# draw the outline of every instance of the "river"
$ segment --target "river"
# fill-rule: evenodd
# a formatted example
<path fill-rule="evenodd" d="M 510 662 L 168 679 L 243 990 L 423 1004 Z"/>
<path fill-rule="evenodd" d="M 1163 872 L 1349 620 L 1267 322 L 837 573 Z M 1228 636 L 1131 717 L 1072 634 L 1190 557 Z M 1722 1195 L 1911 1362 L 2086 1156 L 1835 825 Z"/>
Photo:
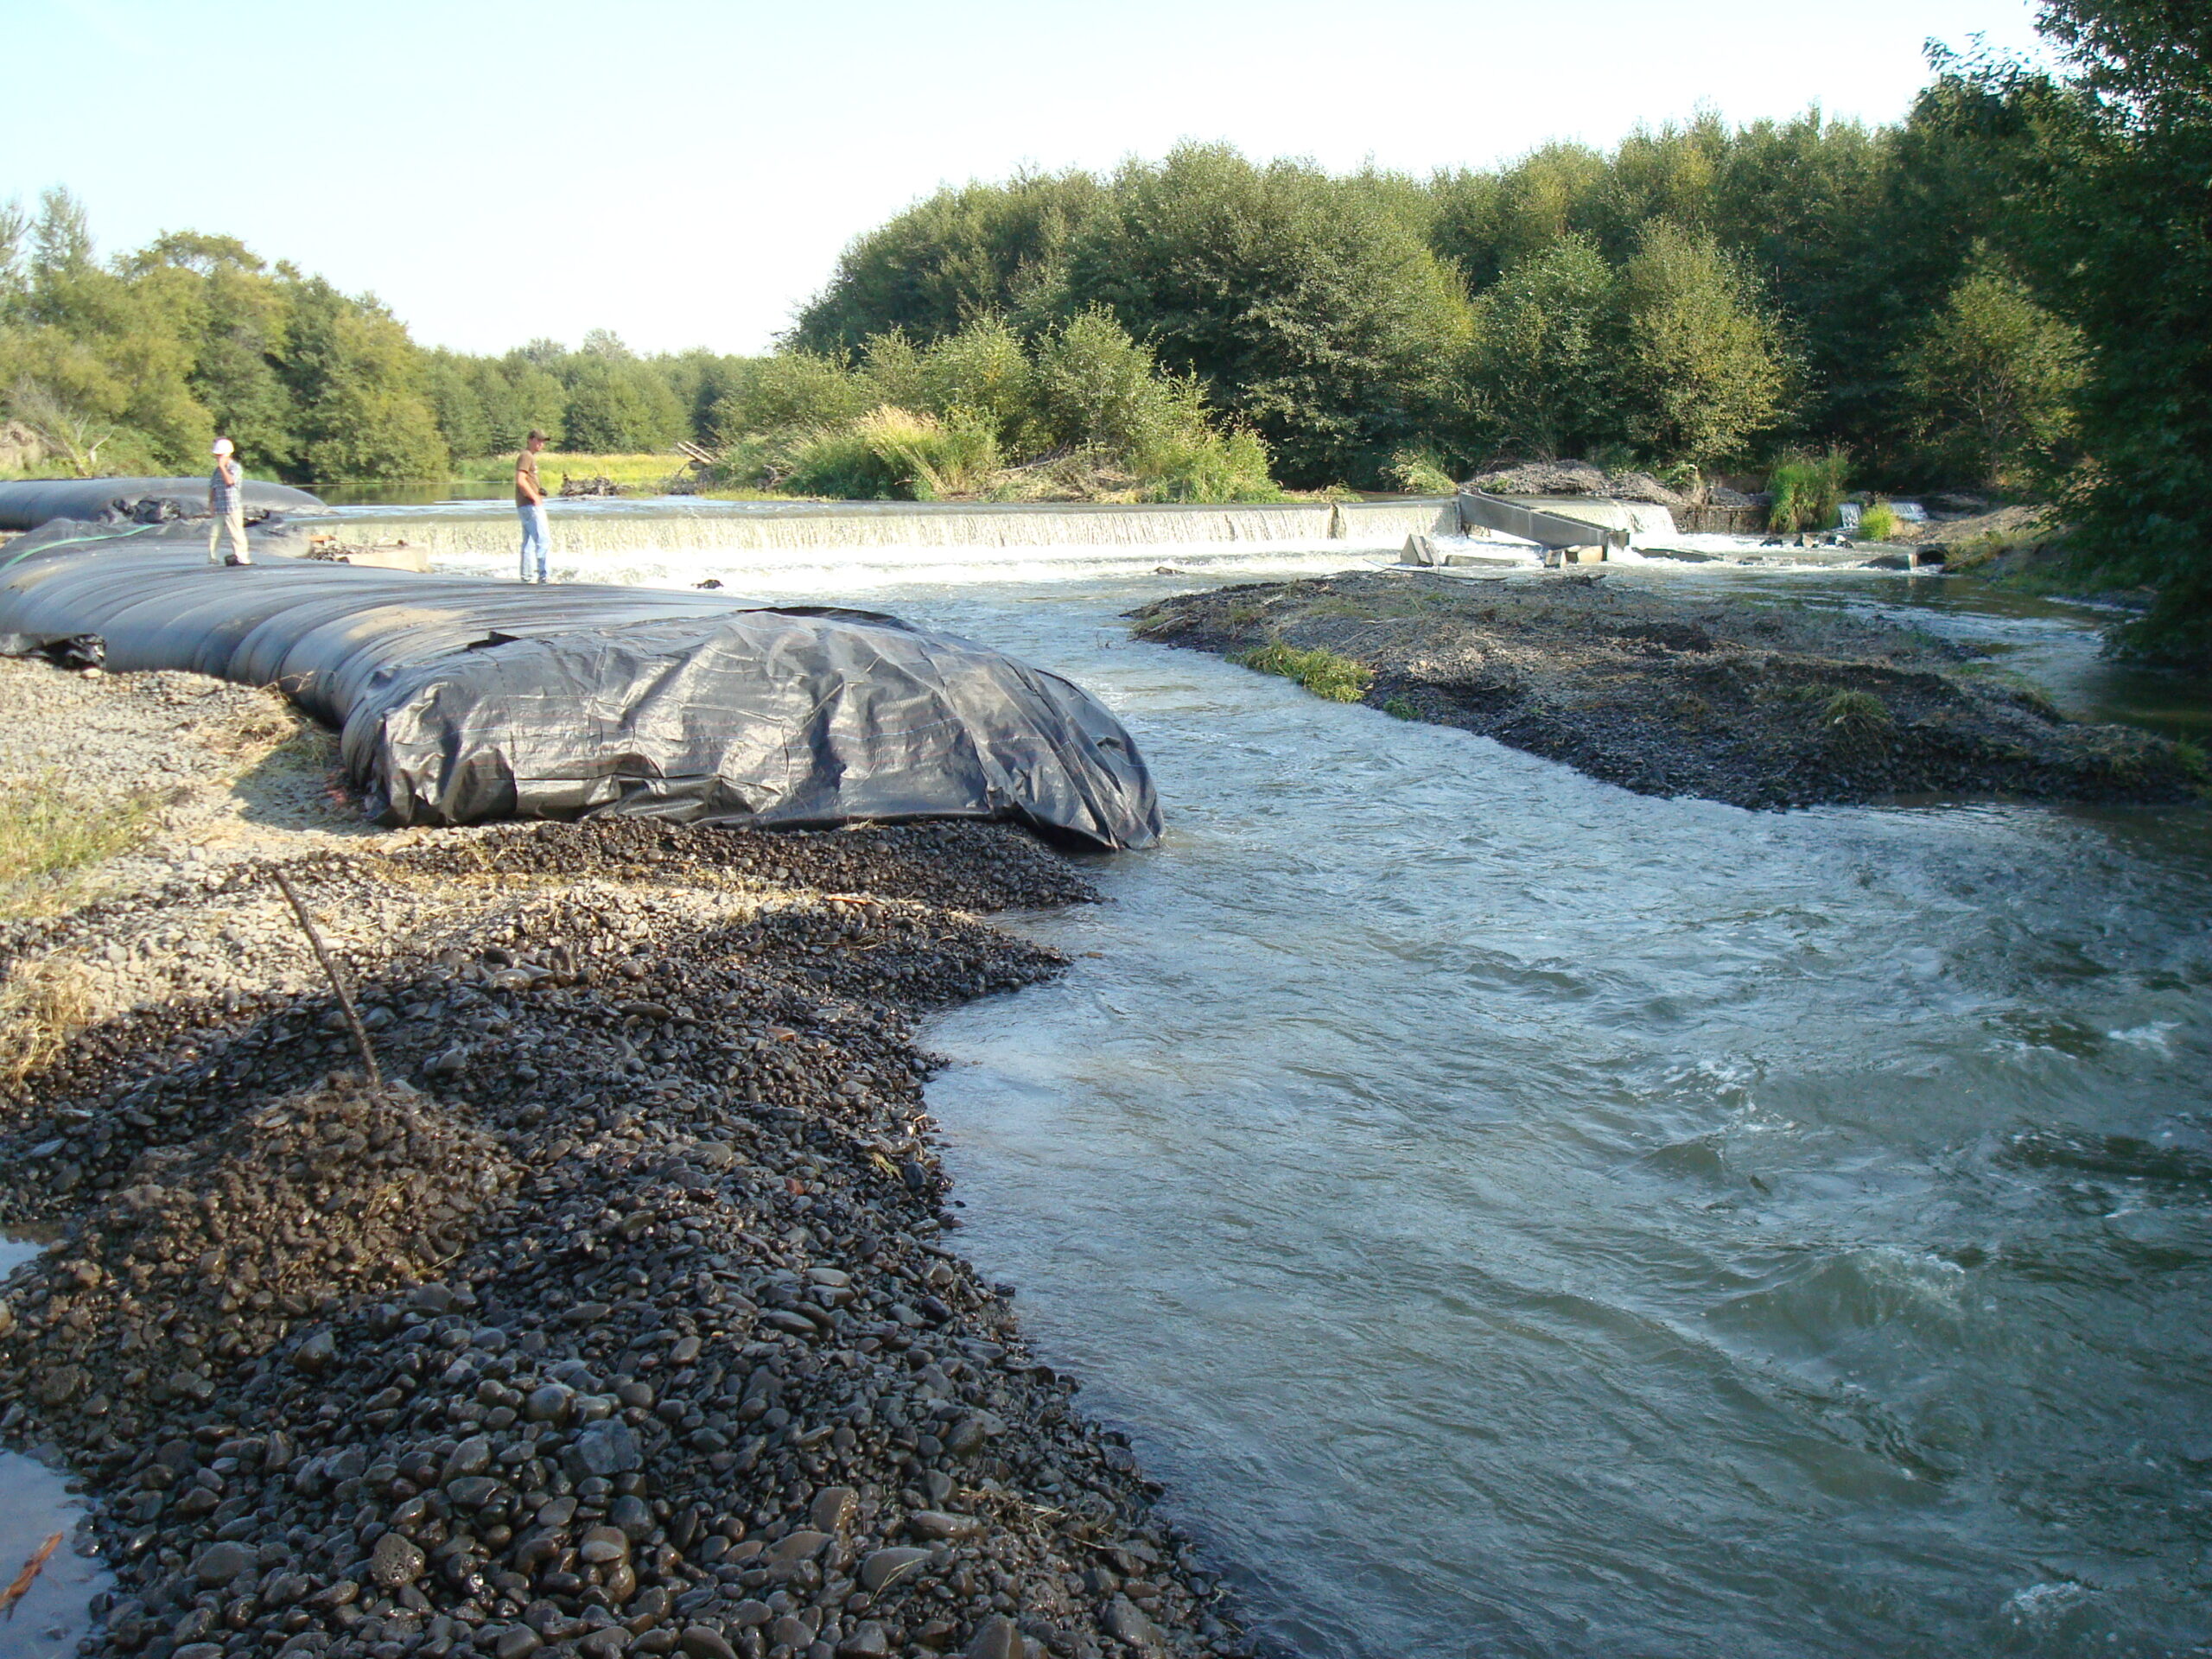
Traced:
<path fill-rule="evenodd" d="M 2202 1653 L 2212 1632 L 2212 844 L 2203 812 L 1957 804 L 1766 813 L 1634 795 L 1488 741 L 1336 704 L 1210 658 L 1130 641 L 1120 613 L 1195 580 L 1149 570 L 1209 556 L 1205 582 L 1352 563 L 1342 548 L 1084 550 L 800 563 L 692 537 L 677 553 L 607 517 L 591 541 L 556 516 L 556 563 L 582 579 L 724 582 L 733 595 L 864 603 L 996 644 L 1090 686 L 1129 725 L 1157 772 L 1170 833 L 1158 850 L 1091 861 L 1105 904 L 1010 924 L 1072 957 L 1058 982 L 954 1011 L 926 1033 L 950 1062 L 930 1086 L 978 1266 L 1016 1283 L 1030 1338 L 1134 1444 L 1274 1649 L 1323 1658 L 2150 1655 Z M 1816 603 L 1911 607 L 1928 624 L 1993 644 L 2070 704 L 2202 729 L 2202 692 L 2100 667 L 2082 613 L 1897 575 L 1622 572 L 1613 579 L 1751 582 Z M 488 552 L 442 559 L 449 569 L 508 569 Z M 485 546 L 512 538 L 493 509 Z"/>

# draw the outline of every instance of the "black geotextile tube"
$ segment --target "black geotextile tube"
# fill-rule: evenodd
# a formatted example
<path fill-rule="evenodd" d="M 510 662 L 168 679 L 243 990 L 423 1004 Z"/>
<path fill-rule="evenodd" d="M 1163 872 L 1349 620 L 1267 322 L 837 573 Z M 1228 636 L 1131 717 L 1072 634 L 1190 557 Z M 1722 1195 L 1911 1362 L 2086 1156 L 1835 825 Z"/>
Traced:
<path fill-rule="evenodd" d="M 267 554 L 249 569 L 210 566 L 200 532 L 59 524 L 0 550 L 0 632 L 29 650 L 43 641 L 99 635 L 109 671 L 184 670 L 283 690 L 309 715 L 341 730 L 344 760 L 378 821 L 395 825 L 636 814 L 691 822 L 805 825 L 944 817 L 1009 819 L 1110 849 L 1152 845 L 1160 830 L 1154 786 L 1132 740 L 1116 720 L 1078 686 L 982 645 L 871 613 L 817 607 L 745 609 L 702 592 L 606 586 L 546 586 L 359 568 Z"/>
<path fill-rule="evenodd" d="M 208 480 L 202 478 L 117 478 L 10 481 L 0 482 L 0 531 L 28 531 L 57 519 L 130 518 L 142 502 L 172 502 L 181 516 L 206 518 L 208 512 Z M 245 485 L 241 501 L 246 509 L 298 515 L 324 515 L 331 511 L 318 497 L 297 488 L 250 480 Z"/>

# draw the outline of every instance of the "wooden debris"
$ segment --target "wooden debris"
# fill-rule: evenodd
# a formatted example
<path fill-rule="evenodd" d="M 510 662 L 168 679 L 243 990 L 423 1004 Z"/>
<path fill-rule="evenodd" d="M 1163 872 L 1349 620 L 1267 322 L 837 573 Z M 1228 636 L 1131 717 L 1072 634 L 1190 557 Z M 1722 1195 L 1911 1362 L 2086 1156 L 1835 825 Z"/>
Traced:
<path fill-rule="evenodd" d="M 16 1603 L 28 1592 L 62 1541 L 64 1535 L 58 1530 L 48 1538 L 39 1549 L 29 1557 L 13 1581 L 0 1592 L 0 1611 L 11 1622 Z"/>

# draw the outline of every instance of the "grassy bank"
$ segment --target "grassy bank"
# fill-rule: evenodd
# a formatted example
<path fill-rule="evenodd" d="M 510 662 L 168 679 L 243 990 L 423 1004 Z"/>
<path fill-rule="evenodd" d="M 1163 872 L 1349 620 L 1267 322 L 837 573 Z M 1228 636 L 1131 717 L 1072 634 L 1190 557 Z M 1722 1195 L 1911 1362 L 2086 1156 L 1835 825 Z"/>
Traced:
<path fill-rule="evenodd" d="M 623 487 L 649 493 L 687 467 L 684 456 L 673 453 L 592 454 L 546 450 L 538 456 L 541 478 L 556 493 L 563 474 L 578 480 L 605 476 Z M 512 453 L 455 462 L 454 476 L 461 481 L 498 482 L 512 477 L 516 456 Z"/>

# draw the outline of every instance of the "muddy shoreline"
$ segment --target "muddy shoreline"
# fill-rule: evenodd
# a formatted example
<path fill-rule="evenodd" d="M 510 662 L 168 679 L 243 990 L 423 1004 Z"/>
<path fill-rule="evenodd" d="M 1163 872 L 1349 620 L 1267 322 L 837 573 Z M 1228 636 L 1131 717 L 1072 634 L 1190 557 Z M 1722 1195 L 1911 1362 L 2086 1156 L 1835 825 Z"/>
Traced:
<path fill-rule="evenodd" d="M 174 1659 L 228 1655 L 683 1654 L 694 1658 L 1250 1653 L 1215 1574 L 1151 1507 L 1155 1487 L 1023 1344 L 1009 1287 L 984 1283 L 958 1255 L 958 1209 L 934 1151 L 915 1024 L 931 1008 L 1036 982 L 1062 964 L 979 916 L 1094 900 L 1079 871 L 1020 831 L 972 823 L 759 836 L 626 821 L 370 838 L 305 832 L 279 851 L 263 836 L 213 859 L 139 857 L 133 880 L 0 925 L 0 1026 L 10 1067 L 0 1116 L 0 1224 L 59 1228 L 63 1240 L 0 1287 L 0 1440 L 59 1459 L 90 1484 L 98 1548 L 116 1576 L 86 1650 Z M 388 1084 L 367 1087 L 342 1018 L 269 873 L 281 863 L 341 961 Z"/>
<path fill-rule="evenodd" d="M 1657 592 L 1582 570 L 1475 581 L 1413 570 L 1233 587 L 1161 600 L 1130 614 L 1139 638 L 1236 658 L 1274 645 L 1356 666 L 1339 694 L 1397 715 L 1484 734 L 1642 794 L 1700 797 L 1757 809 L 1944 796 L 2165 804 L 2201 799 L 2208 782 L 2199 757 L 2140 730 L 2068 721 L 2041 694 L 1958 645 L 1899 626 L 1742 596 Z"/>

